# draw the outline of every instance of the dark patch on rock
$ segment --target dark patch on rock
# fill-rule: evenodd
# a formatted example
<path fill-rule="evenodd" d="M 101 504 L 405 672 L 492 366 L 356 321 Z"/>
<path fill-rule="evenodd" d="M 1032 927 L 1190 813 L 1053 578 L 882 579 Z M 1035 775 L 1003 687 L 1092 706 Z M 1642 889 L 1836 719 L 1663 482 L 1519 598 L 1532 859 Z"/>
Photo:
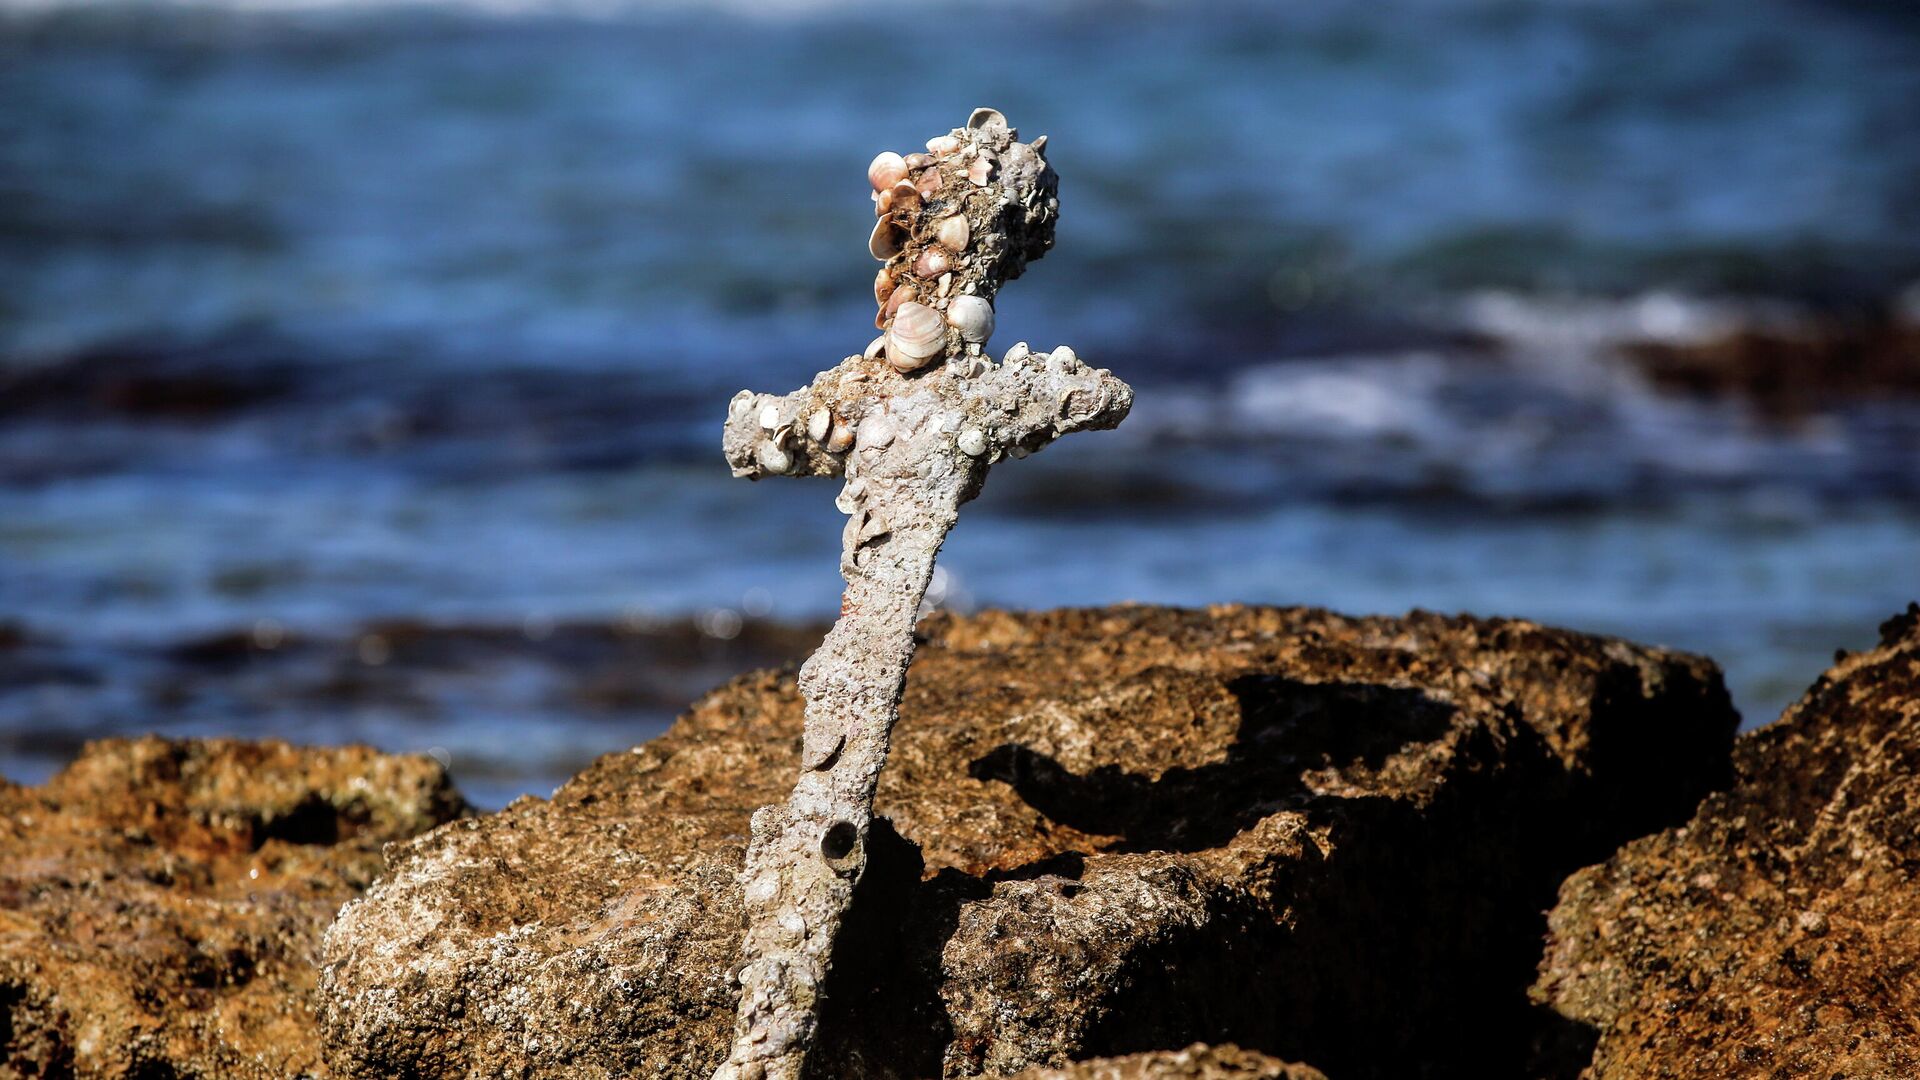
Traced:
<path fill-rule="evenodd" d="M 1920 1077 L 1920 747 L 1920 605 L 1884 625 L 1880 648 L 1842 659 L 1776 722 L 1743 736 L 1734 748 L 1734 786 L 1706 800 L 1688 824 L 1630 843 L 1603 864 L 1582 870 L 1566 881 L 1550 920 L 1552 936 L 1534 993 L 1567 1020 L 1590 1030 L 1589 1056 L 1563 1060 L 1561 1073 L 1603 1080 L 1753 1076 L 1863 1079 Z"/>
<path fill-rule="evenodd" d="M 1351 619 L 1319 611 L 1232 607 L 1193 611 L 1138 607 L 929 620 L 877 804 L 892 826 L 878 830 L 833 973 L 817 1064 L 831 1078 L 1003 1074 L 1034 1066 L 1204 1042 L 1231 1042 L 1348 1076 L 1513 1074 L 1539 1021 L 1526 1000 L 1546 908 L 1563 874 L 1637 833 L 1682 819 L 1721 773 L 1737 718 L 1710 661 L 1515 621 L 1412 617 Z M 736 881 L 750 812 L 784 797 L 796 767 L 801 703 L 790 671 L 746 676 L 705 697 L 662 739 L 600 760 L 546 801 L 522 798 L 497 816 L 457 823 L 390 850 L 391 872 L 329 930 L 320 994 L 330 1063 L 341 1075 L 615 1075 L 706 1078 L 728 1045 L 741 914 Z"/>
<path fill-rule="evenodd" d="M 365 748 L 299 749 L 279 742 L 146 739 L 90 743 L 75 763 L 39 788 L 0 783 L 0 1075 L 49 1078 L 278 1077 L 320 1075 L 322 1068 L 313 1011 L 314 964 L 320 932 L 345 900 L 362 890 L 379 870 L 381 845 L 416 835 L 466 810 L 440 766 L 428 758 L 386 756 Z"/>

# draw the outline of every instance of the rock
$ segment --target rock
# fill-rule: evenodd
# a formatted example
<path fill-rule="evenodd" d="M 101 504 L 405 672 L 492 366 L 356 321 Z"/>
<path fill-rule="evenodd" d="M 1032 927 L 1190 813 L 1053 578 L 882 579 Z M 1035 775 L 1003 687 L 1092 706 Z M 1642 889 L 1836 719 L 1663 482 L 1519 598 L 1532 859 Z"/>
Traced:
<path fill-rule="evenodd" d="M 426 758 L 386 756 L 364 748 L 302 750 L 281 743 L 146 738 L 91 743 L 71 766 L 37 789 L 0 782 L 0 1076 L 111 1078 L 313 1076 L 322 1072 L 312 999 L 319 934 L 346 899 L 365 887 L 380 869 L 379 848 L 452 819 L 465 809 L 438 763 Z"/>
<path fill-rule="evenodd" d="M 1213 1047 L 1197 1044 L 1184 1050 L 1155 1052 L 1086 1061 L 1060 1068 L 1038 1068 L 1021 1072 L 1014 1080 L 1327 1080 L 1323 1073 L 1308 1066 L 1286 1063 L 1270 1057 L 1228 1045 Z"/>
<path fill-rule="evenodd" d="M 1582 870 L 1566 882 L 1550 918 L 1551 937 L 1535 994 L 1586 1033 L 1560 1071 L 1605 1080 L 1616 1078 L 1843 1077 L 1853 1080 L 1920 1077 L 1920 755 L 1920 606 L 1885 625 L 1879 649 L 1842 659 L 1776 722 L 1741 737 L 1734 753 L 1734 786 L 1706 800 L 1688 824 L 1630 843 L 1605 863 Z"/>
<path fill-rule="evenodd" d="M 1526 998 L 1553 889 L 1566 874 L 1631 837 L 1683 819 L 1723 770 L 1736 718 L 1710 661 L 1517 622 L 1415 616 L 1359 619 L 1305 610 L 1124 608 L 928 619 L 881 785 L 869 864 L 838 948 L 815 1062 L 832 1078 L 1000 1074 L 1096 1056 L 1229 1041 L 1354 1077 L 1502 1071 L 1501 1047 L 1520 1046 L 1534 1021 Z M 751 811 L 784 798 L 797 766 L 801 705 L 790 670 L 743 677 L 705 697 L 660 740 L 600 760 L 545 801 L 523 798 L 493 817 L 460 821 L 388 850 L 392 869 L 327 932 L 320 1010 L 331 1064 L 339 1075 L 707 1077 L 728 1048 L 742 910 L 736 882 Z"/>
<path fill-rule="evenodd" d="M 1808 317 L 1777 326 L 1759 320 L 1699 341 L 1655 341 L 1630 344 L 1622 352 L 1661 388 L 1704 398 L 1737 397 L 1752 403 L 1762 415 L 1781 421 L 1804 420 L 1811 414 L 1843 408 L 1854 403 L 1920 399 L 1920 326 L 1891 310 L 1823 318 Z"/>

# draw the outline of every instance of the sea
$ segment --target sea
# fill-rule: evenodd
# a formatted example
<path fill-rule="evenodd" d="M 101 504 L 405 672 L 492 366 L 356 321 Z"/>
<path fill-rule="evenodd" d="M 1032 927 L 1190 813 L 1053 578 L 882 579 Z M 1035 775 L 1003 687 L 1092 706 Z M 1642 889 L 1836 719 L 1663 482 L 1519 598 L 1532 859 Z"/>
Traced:
<path fill-rule="evenodd" d="M 1828 0 L 1400 0 L 1316 5 L 1047 2 L 98 2 L 0 1 L 0 776 L 38 783 L 94 738 L 149 732 L 365 743 L 439 757 L 482 806 L 549 791 L 589 760 L 655 736 L 701 691 L 744 669 L 803 658 L 837 609 L 839 518 L 830 482 L 731 480 L 718 448 L 727 399 L 740 388 L 785 392 L 873 337 L 866 162 L 881 149 L 911 152 L 989 104 L 1046 147 L 1063 180 L 1057 246 L 1001 294 L 993 348 L 1067 345 L 1137 388 L 1128 422 L 999 466 L 946 545 L 932 599 L 940 607 L 1252 603 L 1513 616 L 1701 652 L 1719 661 L 1747 725 L 1773 720 L 1843 649 L 1859 649 L 1920 590 L 1920 21 L 1908 6 Z"/>

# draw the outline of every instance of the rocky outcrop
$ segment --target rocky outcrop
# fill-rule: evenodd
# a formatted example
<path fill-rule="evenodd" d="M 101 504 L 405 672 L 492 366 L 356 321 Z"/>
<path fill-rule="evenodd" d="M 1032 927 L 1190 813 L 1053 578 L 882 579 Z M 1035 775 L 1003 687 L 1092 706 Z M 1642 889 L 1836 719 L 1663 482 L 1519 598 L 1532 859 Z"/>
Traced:
<path fill-rule="evenodd" d="M 342 902 L 366 886 L 380 868 L 379 848 L 452 819 L 465 809 L 440 766 L 428 758 L 386 756 L 364 748 L 298 750 L 283 743 L 147 739 L 91 743 L 73 764 L 40 788 L 0 783 L 0 1076 L 91 1078 L 286 1077 L 318 1074 L 322 1069 L 311 995 L 320 933 Z"/>
<path fill-rule="evenodd" d="M 1021 1072 L 1014 1080 L 1326 1080 L 1325 1074 L 1308 1066 L 1286 1063 L 1270 1057 L 1231 1046 L 1212 1047 L 1197 1044 L 1182 1050 L 1145 1053 L 1116 1058 L 1095 1059 L 1059 1068 L 1038 1068 Z"/>
<path fill-rule="evenodd" d="M 1841 659 L 1779 721 L 1740 738 L 1734 757 L 1737 780 L 1731 789 L 1707 799 L 1689 824 L 1629 844 L 1605 863 L 1579 872 L 1562 887 L 1536 995 L 1586 1031 L 1585 1046 L 1569 1068 L 1595 1080 L 1658 1078 L 1796 1077 L 1868 1080 L 1920 1077 L 1920 606 L 1885 625 L 1879 649 Z"/>
<path fill-rule="evenodd" d="M 1310 610 L 1123 608 L 928 620 L 881 785 L 869 864 L 838 947 L 817 1063 L 832 1078 L 991 1075 L 1204 1041 L 1233 1042 L 1350 1077 L 1500 1073 L 1535 1022 L 1526 1002 L 1546 908 L 1561 877 L 1632 836 L 1681 820 L 1722 773 L 1736 718 L 1710 661 L 1517 622 L 1443 618 L 1353 619 Z M 329 1061 L 339 1075 L 707 1077 L 727 1048 L 742 916 L 736 881 L 751 811 L 784 798 L 796 769 L 801 705 L 791 671 L 746 676 L 705 697 L 662 739 L 600 760 L 547 800 L 521 799 L 496 816 L 461 821 L 389 850 L 391 871 L 328 930 L 320 997 Z"/>

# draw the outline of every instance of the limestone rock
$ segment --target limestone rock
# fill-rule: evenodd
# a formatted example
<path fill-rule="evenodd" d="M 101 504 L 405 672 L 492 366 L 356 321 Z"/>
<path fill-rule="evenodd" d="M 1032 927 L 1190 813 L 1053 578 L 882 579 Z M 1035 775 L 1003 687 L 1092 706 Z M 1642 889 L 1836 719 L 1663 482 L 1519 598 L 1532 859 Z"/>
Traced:
<path fill-rule="evenodd" d="M 1038 1068 L 1021 1072 L 1014 1080 L 1326 1080 L 1325 1074 L 1308 1066 L 1286 1063 L 1270 1057 L 1231 1046 L 1209 1046 L 1197 1044 L 1184 1050 L 1152 1052 L 1121 1057 L 1090 1060 L 1059 1068 Z"/>
<path fill-rule="evenodd" d="M 1563 875 L 1631 837 L 1682 819 L 1721 773 L 1736 719 L 1710 661 L 1517 622 L 1415 616 L 1356 619 L 1305 609 L 1125 607 L 928 620 L 881 786 L 868 866 L 837 949 L 815 1064 L 835 1078 L 991 1075 L 1204 1041 L 1236 1043 L 1351 1077 L 1453 1074 L 1521 1043 L 1544 911 Z M 388 850 L 392 870 L 328 930 L 320 998 L 329 1062 L 341 1076 L 706 1077 L 728 1048 L 742 913 L 737 881 L 751 810 L 783 796 L 800 752 L 801 702 L 790 671 L 746 676 L 705 697 L 660 740 L 600 760 L 546 801 L 522 799 L 495 816 L 458 822 Z"/>
<path fill-rule="evenodd" d="M 1567 880 L 1550 919 L 1552 936 L 1535 994 L 1585 1029 L 1592 1078 L 1844 1077 L 1850 1080 L 1920 1077 L 1920 742 L 1920 606 L 1885 625 L 1880 648 L 1842 659 L 1776 722 L 1740 738 L 1733 757 L 1737 780 L 1729 791 L 1709 797 L 1688 824 L 1640 840 Z M 1565 1072 L 1587 1064 L 1583 1052 Z"/>
<path fill-rule="evenodd" d="M 322 1072 L 312 999 L 319 934 L 343 901 L 365 887 L 380 868 L 379 847 L 450 820 L 465 809 L 440 766 L 428 758 L 386 756 L 364 748 L 299 749 L 280 743 L 147 739 L 90 743 L 75 762 L 41 788 L 0 783 L 0 1076 L 105 1078 L 313 1076 Z"/>

